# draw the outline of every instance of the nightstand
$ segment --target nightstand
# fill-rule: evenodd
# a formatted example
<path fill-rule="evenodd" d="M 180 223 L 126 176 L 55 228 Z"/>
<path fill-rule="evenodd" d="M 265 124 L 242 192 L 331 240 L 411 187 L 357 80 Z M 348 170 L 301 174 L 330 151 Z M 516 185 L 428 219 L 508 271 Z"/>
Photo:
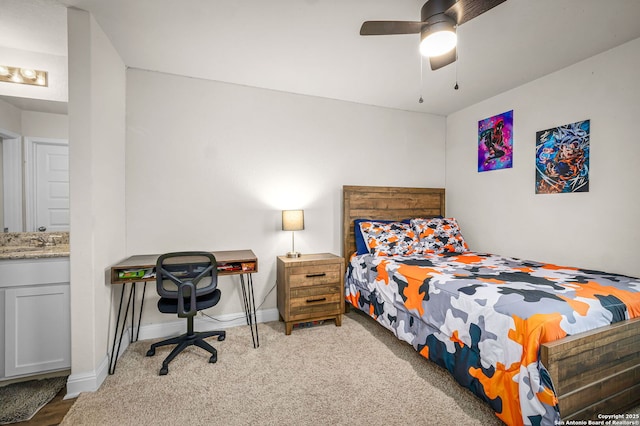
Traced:
<path fill-rule="evenodd" d="M 285 335 L 290 335 L 294 323 L 331 319 L 335 319 L 336 326 L 341 326 L 341 316 L 344 311 L 344 261 L 342 257 L 327 253 L 320 254 L 308 254 L 295 258 L 290 258 L 283 256 L 277 257 L 277 303 L 280 316 L 285 322 Z"/>

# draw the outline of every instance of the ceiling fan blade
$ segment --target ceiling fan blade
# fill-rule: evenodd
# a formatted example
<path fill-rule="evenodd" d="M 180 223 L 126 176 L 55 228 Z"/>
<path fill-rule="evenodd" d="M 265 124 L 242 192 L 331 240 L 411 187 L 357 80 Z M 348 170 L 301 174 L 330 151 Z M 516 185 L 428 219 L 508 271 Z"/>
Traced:
<path fill-rule="evenodd" d="M 431 57 L 429 58 L 430 66 L 432 70 L 436 70 L 443 67 L 456 61 L 456 48 L 451 50 L 451 51 L 439 56 Z"/>
<path fill-rule="evenodd" d="M 451 17 L 456 21 L 459 26 L 470 20 L 482 14 L 506 1 L 507 0 L 458 0 L 455 4 L 448 8 L 445 14 Z"/>
<path fill-rule="evenodd" d="M 424 24 L 423 22 L 407 21 L 367 21 L 362 24 L 360 31 L 360 35 L 366 36 L 369 35 L 382 35 L 405 34 L 415 34 L 420 33 L 421 29 Z"/>

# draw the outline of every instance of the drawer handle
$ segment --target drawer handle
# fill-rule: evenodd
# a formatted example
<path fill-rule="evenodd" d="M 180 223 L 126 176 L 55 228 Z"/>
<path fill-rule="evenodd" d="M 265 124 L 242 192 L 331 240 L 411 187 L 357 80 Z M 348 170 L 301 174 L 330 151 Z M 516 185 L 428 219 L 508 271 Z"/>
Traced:
<path fill-rule="evenodd" d="M 316 273 L 314 274 L 306 274 L 307 279 L 308 278 L 319 277 L 326 276 L 326 273 Z"/>
<path fill-rule="evenodd" d="M 306 302 L 309 303 L 320 302 L 325 301 L 328 299 L 325 297 L 321 297 L 323 298 L 311 299 L 307 299 Z"/>

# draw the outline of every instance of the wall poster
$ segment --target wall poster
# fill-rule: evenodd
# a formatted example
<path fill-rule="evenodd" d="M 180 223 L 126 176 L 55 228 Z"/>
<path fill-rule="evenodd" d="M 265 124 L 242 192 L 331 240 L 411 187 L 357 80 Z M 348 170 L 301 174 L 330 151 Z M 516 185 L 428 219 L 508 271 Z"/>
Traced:
<path fill-rule="evenodd" d="M 512 168 L 513 160 L 513 110 L 482 120 L 478 122 L 478 172 L 490 171 L 500 169 Z"/>
<path fill-rule="evenodd" d="M 590 120 L 585 120 L 545 130 L 536 133 L 536 194 L 583 192 L 589 192 L 590 125 Z"/>

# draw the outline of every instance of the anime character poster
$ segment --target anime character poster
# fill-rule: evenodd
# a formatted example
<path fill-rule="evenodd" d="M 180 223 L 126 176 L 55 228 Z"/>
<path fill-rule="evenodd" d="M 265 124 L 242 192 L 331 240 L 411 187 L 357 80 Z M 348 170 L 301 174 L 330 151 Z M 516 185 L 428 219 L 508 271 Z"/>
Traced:
<path fill-rule="evenodd" d="M 585 120 L 537 132 L 536 137 L 536 194 L 583 192 L 589 192 L 590 125 L 590 120 Z"/>
<path fill-rule="evenodd" d="M 512 168 L 513 160 L 513 110 L 482 120 L 478 122 L 478 172 L 509 168 Z"/>

